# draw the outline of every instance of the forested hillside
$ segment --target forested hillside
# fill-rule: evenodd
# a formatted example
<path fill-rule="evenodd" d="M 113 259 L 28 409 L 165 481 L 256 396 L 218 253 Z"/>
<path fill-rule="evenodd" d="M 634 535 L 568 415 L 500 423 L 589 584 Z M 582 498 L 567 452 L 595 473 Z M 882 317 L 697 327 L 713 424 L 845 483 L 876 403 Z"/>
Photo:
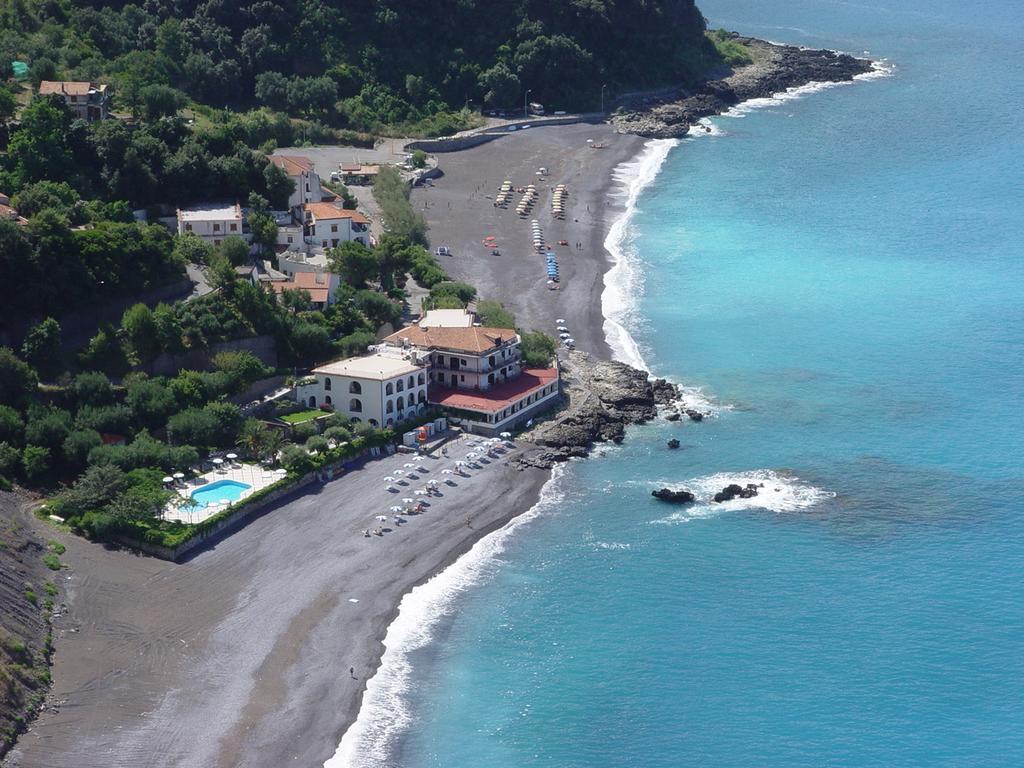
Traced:
<path fill-rule="evenodd" d="M 261 106 L 357 130 L 375 130 L 384 125 L 409 125 L 462 109 L 469 101 L 475 106 L 511 107 L 521 103 L 528 88 L 531 98 L 557 108 L 595 108 L 602 88 L 635 88 L 691 78 L 716 59 L 715 49 L 704 37 L 704 20 L 692 0 L 293 0 L 146 0 L 140 4 L 81 0 L 1 0 L 0 11 L 0 67 L 16 60 L 28 62 L 32 79 L 107 79 L 115 84 L 122 109 L 163 111 L 186 97 L 205 105 L 238 109 Z"/>

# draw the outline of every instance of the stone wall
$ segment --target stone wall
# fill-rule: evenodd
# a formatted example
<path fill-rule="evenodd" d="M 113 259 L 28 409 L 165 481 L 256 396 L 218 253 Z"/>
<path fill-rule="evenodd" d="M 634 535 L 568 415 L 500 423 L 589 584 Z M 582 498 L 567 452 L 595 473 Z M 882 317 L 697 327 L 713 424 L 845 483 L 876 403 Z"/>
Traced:
<path fill-rule="evenodd" d="M 215 344 L 208 350 L 194 350 L 181 355 L 171 355 L 164 352 L 154 360 L 150 369 L 154 375 L 173 376 L 183 369 L 200 370 L 209 370 L 212 366 L 212 358 L 219 352 L 244 350 L 250 352 L 267 365 L 277 368 L 276 346 L 272 336 L 257 336 L 248 338 L 222 342 Z"/>

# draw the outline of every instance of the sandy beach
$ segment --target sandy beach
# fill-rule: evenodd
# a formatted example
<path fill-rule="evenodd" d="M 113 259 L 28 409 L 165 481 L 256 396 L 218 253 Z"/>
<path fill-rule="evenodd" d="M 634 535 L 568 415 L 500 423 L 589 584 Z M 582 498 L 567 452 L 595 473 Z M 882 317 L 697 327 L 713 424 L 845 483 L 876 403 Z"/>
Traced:
<path fill-rule="evenodd" d="M 385 490 L 382 478 L 409 459 L 402 457 L 375 460 L 341 478 L 296 496 L 184 563 L 173 564 L 64 536 L 68 611 L 58 621 L 50 704 L 9 755 L 4 766 L 88 768 L 92 766 L 319 766 L 332 755 L 357 714 L 366 682 L 380 663 L 384 637 L 403 595 L 452 563 L 478 540 L 534 505 L 549 472 L 535 469 L 520 471 L 507 466 L 517 450 L 443 489 L 428 511 L 379 538 L 361 535 L 377 515 L 417 486 L 396 494 Z M 454 255 L 443 262 L 453 277 L 476 284 L 482 297 L 503 300 L 523 326 L 552 332 L 556 317 L 566 318 L 581 349 L 606 359 L 600 299 L 608 263 L 602 242 L 617 205 L 607 198 L 612 169 L 638 152 L 644 139 L 614 134 L 608 126 L 573 125 L 529 129 L 469 150 L 439 156 L 444 175 L 433 187 L 415 190 L 412 203 L 427 215 L 433 245 L 450 245 Z M 510 209 L 496 209 L 491 200 L 503 177 L 525 186 L 543 165 L 549 172 L 534 213 L 524 221 Z M 530 218 L 539 219 L 549 243 L 567 239 L 570 247 L 555 247 L 561 267 L 560 291 L 547 290 L 542 258 L 531 248 Z M 549 185 L 568 184 L 570 195 L 564 222 L 551 218 Z M 425 463 L 435 479 L 463 447 Z M 502 256 L 494 256 L 479 241 L 494 234 Z"/>
<path fill-rule="evenodd" d="M 450 456 L 426 459 L 413 479 L 389 492 L 383 478 L 410 460 L 408 454 L 375 460 L 284 504 L 184 563 L 174 564 L 101 547 L 66 535 L 68 613 L 59 620 L 51 704 L 9 755 L 7 765 L 87 768 L 91 766 L 315 766 L 330 757 L 358 710 L 361 693 L 383 650 L 380 642 L 403 594 L 452 562 L 476 540 L 534 504 L 548 472 L 513 470 L 506 465 L 516 449 L 461 476 L 441 472 L 472 448 L 460 441 L 449 448 Z M 396 527 L 387 509 L 433 478 L 439 481 L 440 495 L 426 497 L 430 508 Z M 366 538 L 362 530 L 376 526 L 375 514 L 388 513 L 387 533 Z"/>
<path fill-rule="evenodd" d="M 520 327 L 554 333 L 556 319 L 565 318 L 579 348 L 605 360 L 610 355 L 604 335 L 601 302 L 604 275 L 609 265 L 603 243 L 609 223 L 622 208 L 609 195 L 614 167 L 638 154 L 645 140 L 635 136 L 617 134 L 607 125 L 580 124 L 561 126 L 534 127 L 464 151 L 437 155 L 444 176 L 431 187 L 418 187 L 411 198 L 415 208 L 426 216 L 432 244 L 450 246 L 453 256 L 440 259 L 452 277 L 476 285 L 480 298 L 499 299 L 514 312 Z M 540 199 L 530 215 L 520 219 L 513 203 L 504 209 L 494 207 L 494 197 L 506 177 L 515 187 L 536 183 Z M 546 241 L 559 259 L 560 282 L 558 291 L 547 290 L 544 258 L 533 249 L 530 220 L 538 219 Z M 570 191 L 563 221 L 551 216 L 551 187 L 565 183 Z M 497 239 L 500 256 L 494 256 L 481 240 L 491 234 Z M 541 166 L 549 171 L 542 182 L 535 174 Z M 563 238 L 570 246 L 556 245 Z"/>

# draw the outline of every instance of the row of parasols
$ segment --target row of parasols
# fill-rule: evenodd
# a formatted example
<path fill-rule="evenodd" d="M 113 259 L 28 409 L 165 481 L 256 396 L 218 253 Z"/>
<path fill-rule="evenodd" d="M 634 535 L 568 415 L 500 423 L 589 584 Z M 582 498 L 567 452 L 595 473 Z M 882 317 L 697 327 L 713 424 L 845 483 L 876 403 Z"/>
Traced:
<path fill-rule="evenodd" d="M 413 491 L 413 496 L 402 498 L 402 505 L 393 505 L 389 507 L 389 512 L 395 515 L 394 521 L 397 526 L 403 521 L 397 516 L 401 514 L 419 513 L 423 511 L 423 497 L 436 493 L 439 485 L 437 480 L 431 479 L 426 481 L 424 487 Z M 393 470 L 391 474 L 383 478 L 387 486 L 391 490 L 403 477 L 421 479 L 415 474 L 418 469 L 417 464 L 426 458 L 421 455 L 413 457 L 413 462 L 406 462 L 401 469 Z M 473 464 L 480 454 L 474 450 L 466 454 L 466 460 L 454 461 L 455 469 L 441 469 L 441 475 L 463 474 L 465 465 Z M 483 443 L 470 444 L 483 446 L 488 452 L 499 447 L 503 439 L 511 439 L 511 433 L 503 431 L 499 437 L 491 438 Z M 382 523 L 387 523 L 388 516 L 377 514 L 375 520 Z M 379 527 L 373 532 L 380 536 L 384 531 Z M 371 532 L 367 529 L 363 534 L 368 537 Z"/>
<path fill-rule="evenodd" d="M 495 205 L 503 207 L 507 205 L 511 198 L 513 191 L 512 182 L 506 178 L 503 182 L 495 199 Z"/>
<path fill-rule="evenodd" d="M 564 218 L 564 211 L 565 199 L 568 195 L 567 187 L 563 184 L 559 184 L 554 189 L 552 200 L 552 212 L 555 218 Z"/>
<path fill-rule="evenodd" d="M 549 285 L 559 282 L 559 274 L 557 258 L 554 252 L 545 248 L 544 240 L 542 230 L 538 221 L 535 219 L 531 221 L 534 248 L 541 253 L 545 253 L 547 280 Z"/>
<path fill-rule="evenodd" d="M 528 185 L 522 198 L 516 208 L 516 213 L 520 216 L 527 216 L 536 201 L 537 195 L 536 186 L 533 184 Z"/>

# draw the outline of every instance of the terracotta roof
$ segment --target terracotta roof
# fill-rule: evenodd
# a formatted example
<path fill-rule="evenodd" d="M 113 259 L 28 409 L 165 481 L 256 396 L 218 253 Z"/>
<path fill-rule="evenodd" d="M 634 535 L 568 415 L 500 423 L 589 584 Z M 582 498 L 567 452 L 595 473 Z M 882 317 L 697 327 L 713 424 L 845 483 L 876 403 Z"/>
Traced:
<path fill-rule="evenodd" d="M 491 413 L 495 413 L 504 410 L 535 391 L 558 380 L 558 373 L 556 368 L 536 369 L 522 369 L 521 374 L 516 378 L 483 391 L 459 389 L 432 384 L 428 390 L 428 401 L 445 407 Z"/>
<path fill-rule="evenodd" d="M 321 303 L 328 302 L 332 275 L 329 273 L 311 272 L 297 272 L 292 279 L 284 282 L 276 281 L 271 283 L 273 289 L 278 295 L 285 290 L 303 290 L 309 293 L 311 301 Z"/>
<path fill-rule="evenodd" d="M 45 80 L 40 82 L 38 93 L 41 95 L 56 94 L 63 95 L 88 95 L 91 89 L 99 90 L 103 90 L 104 86 L 97 85 L 90 82 L 72 81 L 47 81 Z"/>
<path fill-rule="evenodd" d="M 368 224 L 371 222 L 365 216 L 357 211 L 344 209 L 334 203 L 318 202 L 306 203 L 304 207 L 306 211 L 312 214 L 315 219 L 319 220 L 350 219 L 357 223 Z"/>
<path fill-rule="evenodd" d="M 443 349 L 480 354 L 515 339 L 517 335 L 514 330 L 488 327 L 429 327 L 423 328 L 415 325 L 401 329 L 383 340 L 397 345 L 406 339 L 412 345 L 423 347 Z"/>
<path fill-rule="evenodd" d="M 303 156 L 281 155 L 273 155 L 269 157 L 271 163 L 285 171 L 290 176 L 297 176 L 301 174 L 310 172 L 313 168 L 312 162 L 307 158 Z"/>

